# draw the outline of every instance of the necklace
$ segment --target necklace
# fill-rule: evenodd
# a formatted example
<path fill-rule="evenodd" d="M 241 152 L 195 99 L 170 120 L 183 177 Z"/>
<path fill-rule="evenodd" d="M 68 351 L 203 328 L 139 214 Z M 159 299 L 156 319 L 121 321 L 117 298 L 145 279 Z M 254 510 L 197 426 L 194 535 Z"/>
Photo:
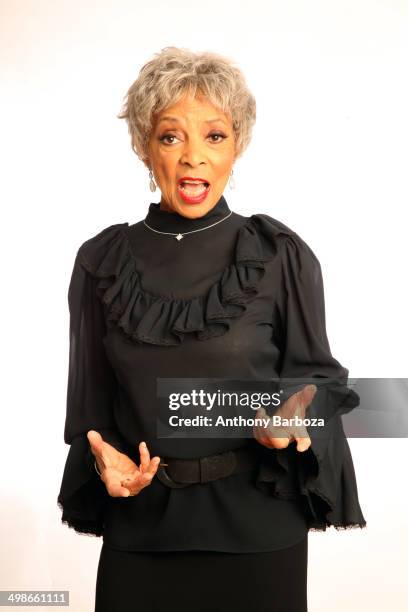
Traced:
<path fill-rule="evenodd" d="M 222 219 L 210 225 L 203 228 L 201 228 L 182 233 L 164 232 L 155 229 L 150 226 L 144 221 L 145 226 L 156 233 L 170 235 L 174 236 L 179 242 L 185 235 L 193 233 L 207 229 L 214 226 L 223 221 L 227 219 L 232 213 L 232 211 L 230 211 L 228 215 L 227 215 Z"/>

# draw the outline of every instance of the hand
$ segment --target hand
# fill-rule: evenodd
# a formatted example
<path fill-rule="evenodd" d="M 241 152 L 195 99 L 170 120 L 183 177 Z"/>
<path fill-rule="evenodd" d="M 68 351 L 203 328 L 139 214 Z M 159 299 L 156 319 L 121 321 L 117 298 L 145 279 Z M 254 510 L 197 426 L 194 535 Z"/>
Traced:
<path fill-rule="evenodd" d="M 95 457 L 98 468 L 101 473 L 101 478 L 104 483 L 109 494 L 113 497 L 127 497 L 130 495 L 136 495 L 145 487 L 150 484 L 158 468 L 160 461 L 160 457 L 155 457 L 150 460 L 150 454 L 145 443 L 141 441 L 139 448 L 141 462 L 139 468 L 136 463 L 125 454 L 120 452 L 111 445 L 104 441 L 100 433 L 93 430 L 87 431 L 87 437 L 90 444 L 91 451 Z"/>
<path fill-rule="evenodd" d="M 274 426 L 271 419 L 266 428 L 256 425 L 254 426 L 253 431 L 255 439 L 261 444 L 269 448 L 275 448 L 279 449 L 286 448 L 294 439 L 297 443 L 296 450 L 302 453 L 311 446 L 311 441 L 306 426 L 302 425 L 298 426 Z M 303 420 L 305 418 L 306 410 L 309 406 L 317 390 L 316 385 L 309 384 L 293 395 L 281 406 L 277 410 L 274 414 L 284 419 L 289 419 L 298 416 Z M 268 417 L 264 408 L 259 408 L 256 413 L 256 418 L 262 418 L 264 419 Z"/>

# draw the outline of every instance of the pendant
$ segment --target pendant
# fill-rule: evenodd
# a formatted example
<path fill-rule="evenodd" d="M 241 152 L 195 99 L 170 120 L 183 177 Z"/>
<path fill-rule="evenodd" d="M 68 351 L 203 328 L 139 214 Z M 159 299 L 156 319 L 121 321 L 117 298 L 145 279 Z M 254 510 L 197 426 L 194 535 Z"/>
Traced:
<path fill-rule="evenodd" d="M 179 241 L 183 238 L 183 235 L 181 234 L 179 234 L 174 237 Z"/>

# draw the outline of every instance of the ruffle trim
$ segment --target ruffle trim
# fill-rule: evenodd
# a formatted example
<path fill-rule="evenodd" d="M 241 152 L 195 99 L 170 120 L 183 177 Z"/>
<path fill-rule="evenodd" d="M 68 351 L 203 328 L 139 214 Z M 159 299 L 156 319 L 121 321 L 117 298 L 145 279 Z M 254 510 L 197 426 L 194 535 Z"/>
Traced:
<path fill-rule="evenodd" d="M 80 247 L 81 263 L 88 272 L 98 279 L 96 291 L 107 309 L 107 319 L 116 323 L 131 341 L 159 345 L 179 345 L 187 334 L 194 334 L 198 340 L 205 340 L 226 334 L 230 327 L 230 320 L 242 316 L 248 304 L 258 293 L 258 286 L 265 273 L 265 262 L 273 258 L 277 251 L 279 234 L 296 235 L 288 227 L 267 215 L 257 214 L 250 217 L 238 231 L 234 260 L 224 271 L 220 279 L 212 285 L 206 295 L 188 299 L 175 299 L 149 293 L 143 289 L 135 258 L 127 234 L 128 222 L 116 224 L 103 230 Z"/>
<path fill-rule="evenodd" d="M 109 501 L 109 495 L 103 482 L 97 474 L 94 468 L 94 459 L 86 436 L 82 434 L 74 437 L 71 443 L 66 461 L 60 490 L 57 499 L 57 506 L 62 511 L 61 523 L 81 534 L 98 537 L 102 536 L 104 531 L 105 515 L 106 508 Z M 110 441 L 115 439 L 112 430 L 104 428 L 97 430 L 104 433 L 105 439 Z M 114 441 L 114 447 L 119 445 Z"/>
<path fill-rule="evenodd" d="M 102 537 L 104 530 L 104 523 L 100 521 L 85 520 L 78 517 L 68 516 L 61 501 L 56 503 L 58 507 L 62 513 L 61 519 L 61 523 L 65 525 L 74 530 L 77 534 L 85 535 L 91 537 Z"/>
<path fill-rule="evenodd" d="M 330 526 L 339 531 L 359 528 L 364 529 L 367 524 L 360 507 L 354 467 L 347 439 L 333 438 L 330 443 L 331 450 L 322 453 L 313 448 L 313 442 L 310 449 L 302 454 L 298 452 L 293 443 L 284 449 L 268 449 L 261 461 L 256 480 L 256 487 L 280 499 L 299 501 L 303 505 L 309 531 L 326 531 Z"/>

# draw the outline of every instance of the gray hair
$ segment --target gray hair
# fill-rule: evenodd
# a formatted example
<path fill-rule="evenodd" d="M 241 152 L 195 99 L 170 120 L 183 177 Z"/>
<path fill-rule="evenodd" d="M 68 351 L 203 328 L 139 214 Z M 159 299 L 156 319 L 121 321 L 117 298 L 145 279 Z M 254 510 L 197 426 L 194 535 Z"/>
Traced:
<path fill-rule="evenodd" d="M 243 74 L 230 58 L 208 51 L 196 53 L 188 49 L 169 46 L 164 48 L 141 68 L 138 78 L 128 89 L 121 112 L 116 116 L 121 119 L 126 119 L 131 137 L 131 148 L 144 163 L 148 156 L 147 146 L 155 114 L 174 104 L 187 93 L 192 95 L 201 94 L 231 119 L 235 138 L 237 157 L 241 156 L 251 140 L 252 129 L 256 119 L 256 100 L 248 88 Z"/>

